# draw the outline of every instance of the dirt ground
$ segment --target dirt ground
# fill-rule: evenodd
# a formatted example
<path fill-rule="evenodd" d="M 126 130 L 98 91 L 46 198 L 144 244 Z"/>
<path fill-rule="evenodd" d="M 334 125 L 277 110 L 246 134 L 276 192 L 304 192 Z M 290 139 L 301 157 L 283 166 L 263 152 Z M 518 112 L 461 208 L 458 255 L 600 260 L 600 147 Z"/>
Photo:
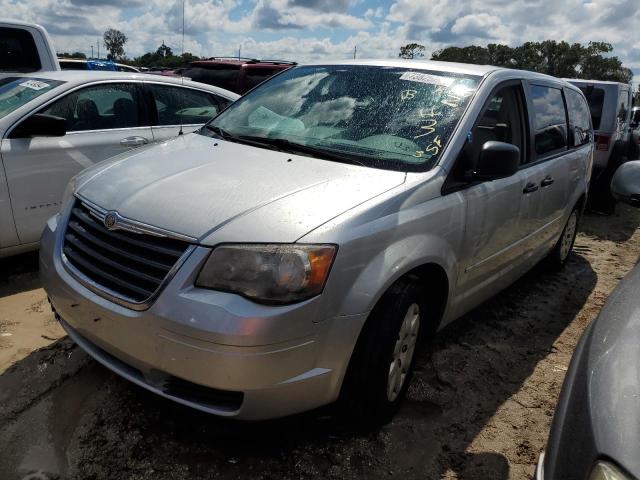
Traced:
<path fill-rule="evenodd" d="M 12 364 L 0 378 L 0 479 L 254 479 L 348 479 L 352 478 L 453 479 L 530 479 L 539 453 L 544 448 L 553 411 L 572 351 L 586 325 L 595 317 L 616 283 L 637 263 L 640 252 L 640 211 L 620 205 L 614 217 L 585 216 L 572 258 L 561 273 L 551 273 L 537 267 L 505 292 L 446 328 L 421 352 L 408 398 L 396 419 L 378 432 L 364 435 L 352 433 L 322 411 L 273 422 L 243 423 L 222 420 L 186 408 L 157 397 L 113 375 L 93 361 L 65 337 L 40 350 L 34 350 L 63 335 L 48 312 L 44 293 L 38 288 L 36 255 L 0 261 L 0 336 L 0 356 L 0 372 Z"/>

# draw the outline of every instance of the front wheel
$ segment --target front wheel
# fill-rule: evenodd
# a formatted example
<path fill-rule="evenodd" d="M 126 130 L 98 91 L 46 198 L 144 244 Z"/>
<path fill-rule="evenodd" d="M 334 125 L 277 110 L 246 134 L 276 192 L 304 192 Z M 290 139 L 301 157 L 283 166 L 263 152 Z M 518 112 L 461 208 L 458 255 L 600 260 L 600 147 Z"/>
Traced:
<path fill-rule="evenodd" d="M 387 423 L 397 411 L 404 397 L 411 378 L 416 348 L 426 317 L 427 307 L 424 302 L 417 284 L 400 280 L 383 296 L 372 312 L 364 327 L 353 353 L 343 385 L 338 405 L 348 421 L 360 427 L 373 428 Z"/>
<path fill-rule="evenodd" d="M 547 258 L 547 263 L 552 269 L 559 270 L 564 266 L 573 248 L 578 229 L 579 213 L 578 209 L 574 208 L 569 216 L 561 235 L 553 249 Z"/>

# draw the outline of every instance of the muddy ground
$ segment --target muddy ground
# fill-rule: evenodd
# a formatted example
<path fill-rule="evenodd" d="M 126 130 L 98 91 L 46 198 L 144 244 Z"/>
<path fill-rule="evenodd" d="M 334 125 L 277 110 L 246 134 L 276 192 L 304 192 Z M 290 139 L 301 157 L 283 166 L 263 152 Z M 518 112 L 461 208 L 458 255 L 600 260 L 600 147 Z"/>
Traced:
<path fill-rule="evenodd" d="M 31 351 L 61 335 L 41 301 L 45 298 L 38 284 L 36 255 L 0 261 L 0 333 L 11 333 L 0 338 L 0 370 L 12 364 L 0 378 L 0 479 L 249 479 L 351 478 L 456 479 L 529 479 L 545 443 L 557 396 L 575 344 L 587 324 L 595 317 L 614 286 L 637 261 L 640 253 L 640 211 L 620 205 L 615 217 L 585 216 L 572 259 L 561 273 L 551 273 L 537 267 L 504 293 L 443 330 L 421 353 L 407 401 L 393 423 L 373 434 L 353 434 L 323 411 L 278 421 L 253 424 L 224 421 L 180 406 L 157 397 L 113 375 L 92 360 L 65 338 L 37 351 Z"/>

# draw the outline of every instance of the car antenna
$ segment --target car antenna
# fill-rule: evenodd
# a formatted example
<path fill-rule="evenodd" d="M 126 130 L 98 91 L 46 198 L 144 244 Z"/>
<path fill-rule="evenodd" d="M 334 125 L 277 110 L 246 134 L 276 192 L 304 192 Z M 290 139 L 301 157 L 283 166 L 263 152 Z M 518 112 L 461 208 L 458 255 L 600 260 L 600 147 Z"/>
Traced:
<path fill-rule="evenodd" d="M 185 0 L 182 0 L 182 47 L 181 45 L 182 53 L 182 58 L 184 62 L 184 58 L 185 60 L 184 53 L 185 53 L 184 48 L 185 24 Z M 180 69 L 181 85 L 181 93 L 184 101 L 186 98 L 184 94 L 184 69 L 182 68 Z M 179 136 L 183 135 L 183 115 L 181 112 L 180 117 L 180 129 L 178 135 Z"/>

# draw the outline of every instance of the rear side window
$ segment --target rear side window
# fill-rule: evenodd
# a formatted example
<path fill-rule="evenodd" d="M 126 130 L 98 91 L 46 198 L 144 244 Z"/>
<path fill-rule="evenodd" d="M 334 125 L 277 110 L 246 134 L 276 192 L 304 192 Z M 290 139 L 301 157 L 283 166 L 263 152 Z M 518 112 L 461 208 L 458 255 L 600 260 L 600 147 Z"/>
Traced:
<path fill-rule="evenodd" d="M 212 69 L 206 68 L 194 67 L 185 70 L 183 75 L 195 81 L 219 87 L 232 91 L 237 92 L 238 88 L 238 82 L 240 71 L 238 67 L 225 67 Z"/>
<path fill-rule="evenodd" d="M 629 91 L 625 89 L 621 89 L 619 93 L 618 98 L 618 111 L 617 115 L 619 122 L 623 123 L 626 121 L 629 108 Z"/>
<path fill-rule="evenodd" d="M 594 130 L 598 130 L 600 126 L 604 102 L 604 90 L 600 88 L 595 88 L 591 86 L 586 87 L 579 87 L 587 99 L 591 115 Z"/>
<path fill-rule="evenodd" d="M 216 115 L 227 105 L 228 101 L 207 92 L 174 86 L 169 86 L 154 84 L 147 84 L 154 96 L 157 112 L 157 120 L 152 124 L 155 126 L 164 126 L 184 124 L 204 124 Z"/>
<path fill-rule="evenodd" d="M 246 86 L 247 90 L 248 90 L 258 85 L 275 74 L 276 70 L 271 69 L 255 68 L 246 68 Z"/>
<path fill-rule="evenodd" d="M 0 27 L 0 71 L 29 72 L 33 72 L 41 69 L 41 64 L 37 48 L 31 34 L 27 30 L 3 27 Z"/>
<path fill-rule="evenodd" d="M 545 86 L 533 85 L 531 88 L 531 96 L 533 105 L 535 138 L 535 151 L 538 157 L 544 156 L 567 148 L 567 135 L 566 112 L 561 89 Z"/>
<path fill-rule="evenodd" d="M 565 89 L 565 96 L 567 103 L 569 118 L 569 128 L 572 133 L 569 137 L 570 142 L 570 146 L 579 146 L 589 143 L 591 139 L 591 123 L 590 112 L 587 104 L 583 97 L 576 91 L 569 89 Z"/>

